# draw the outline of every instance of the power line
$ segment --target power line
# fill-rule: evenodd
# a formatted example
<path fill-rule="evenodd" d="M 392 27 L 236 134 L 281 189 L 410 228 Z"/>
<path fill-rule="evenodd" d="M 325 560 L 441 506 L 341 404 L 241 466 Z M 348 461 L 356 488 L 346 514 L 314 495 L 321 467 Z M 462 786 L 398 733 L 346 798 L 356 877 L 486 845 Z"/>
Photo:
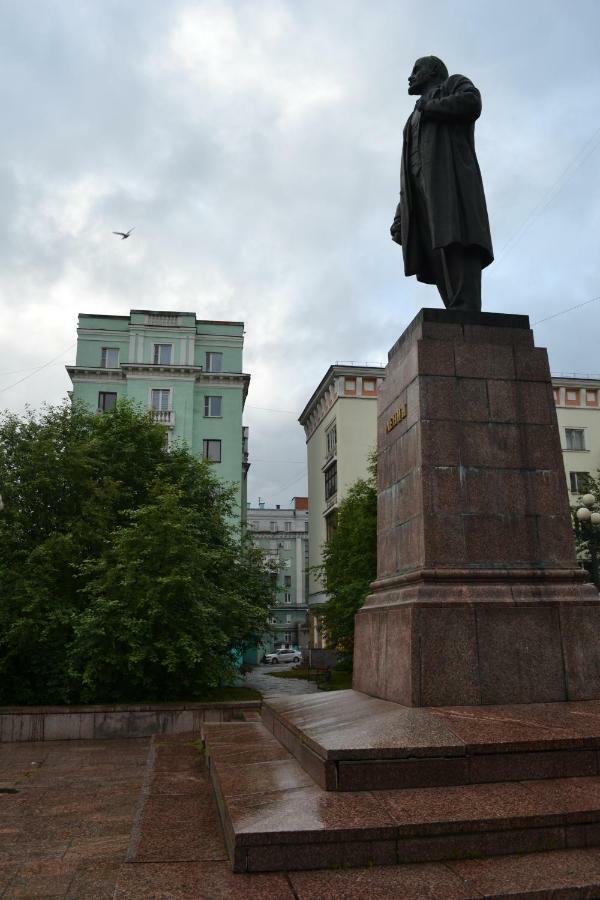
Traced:
<path fill-rule="evenodd" d="M 285 491 L 307 475 L 307 470 L 304 470 L 301 475 L 297 476 L 295 479 L 283 486 L 275 489 L 273 493 L 277 492 L 281 493 Z"/>
<path fill-rule="evenodd" d="M 258 406 L 246 405 L 244 409 L 253 409 L 273 412 L 290 414 L 296 416 L 298 411 L 294 411 L 282 409 L 270 408 L 262 407 Z"/>
<path fill-rule="evenodd" d="M 261 459 L 250 457 L 250 462 L 253 464 L 257 462 L 262 463 L 286 463 L 298 465 L 305 465 L 306 460 L 300 461 L 296 461 L 285 459 L 275 459 L 269 460 Z"/>
<path fill-rule="evenodd" d="M 574 310 L 581 308 L 593 302 L 600 300 L 600 296 L 597 296 L 584 302 L 562 310 L 550 316 L 544 318 L 531 324 L 538 325 L 543 323 Z"/>
<path fill-rule="evenodd" d="M 55 357 L 33 370 L 22 378 L 5 387 L 0 389 L 0 394 L 16 386 L 49 366 L 64 355 L 76 345 L 76 341 Z"/>
<path fill-rule="evenodd" d="M 509 250 L 518 240 L 537 217 L 552 201 L 560 192 L 564 183 L 591 155 L 600 143 L 600 128 L 597 128 L 568 165 L 563 170 L 544 197 L 534 208 L 526 219 L 502 248 L 496 260 L 496 266 L 507 254 Z"/>

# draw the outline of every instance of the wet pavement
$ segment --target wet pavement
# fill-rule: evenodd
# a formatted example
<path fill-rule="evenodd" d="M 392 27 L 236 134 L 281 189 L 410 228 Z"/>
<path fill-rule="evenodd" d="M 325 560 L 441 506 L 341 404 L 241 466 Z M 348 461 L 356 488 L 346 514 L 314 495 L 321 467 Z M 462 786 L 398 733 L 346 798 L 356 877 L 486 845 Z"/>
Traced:
<path fill-rule="evenodd" d="M 296 664 L 280 664 L 276 665 L 256 665 L 251 672 L 246 675 L 242 683 L 246 686 L 259 691 L 265 696 L 286 695 L 293 695 L 314 693 L 319 690 L 315 682 L 302 679 L 273 677 L 271 673 L 279 671 L 289 671 L 296 667 Z"/>
<path fill-rule="evenodd" d="M 379 866 L 343 870 L 242 874 L 232 874 L 215 803 L 199 746 L 198 733 L 125 740 L 0 744 L 0 897 L 4 900 L 15 898 L 72 898 L 78 900 L 257 900 L 272 896 L 282 900 L 369 900 L 381 898 L 465 900 L 484 897 L 598 897 L 600 888 L 600 848 L 592 848 L 435 863 Z"/>

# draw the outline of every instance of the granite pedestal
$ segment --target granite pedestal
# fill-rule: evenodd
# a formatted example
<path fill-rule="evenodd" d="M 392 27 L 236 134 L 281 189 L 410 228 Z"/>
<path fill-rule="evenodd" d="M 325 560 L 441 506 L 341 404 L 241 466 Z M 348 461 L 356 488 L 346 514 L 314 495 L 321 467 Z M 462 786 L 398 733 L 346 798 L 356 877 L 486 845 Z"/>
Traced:
<path fill-rule="evenodd" d="M 267 699 L 260 724 L 203 726 L 206 757 L 233 867 L 237 871 L 333 868 L 559 851 L 569 854 L 600 845 L 600 604 L 597 589 L 585 583 L 576 561 L 560 443 L 546 350 L 535 348 L 527 317 L 422 310 L 392 349 L 378 413 L 378 573 L 370 594 L 356 619 L 353 691 Z"/>
<path fill-rule="evenodd" d="M 378 407 L 378 572 L 371 593 L 356 618 L 354 689 L 408 706 L 433 706 L 546 702 L 600 698 L 600 601 L 595 587 L 585 583 L 576 559 L 560 441 L 546 350 L 535 347 L 527 316 L 422 310 L 392 348 Z"/>

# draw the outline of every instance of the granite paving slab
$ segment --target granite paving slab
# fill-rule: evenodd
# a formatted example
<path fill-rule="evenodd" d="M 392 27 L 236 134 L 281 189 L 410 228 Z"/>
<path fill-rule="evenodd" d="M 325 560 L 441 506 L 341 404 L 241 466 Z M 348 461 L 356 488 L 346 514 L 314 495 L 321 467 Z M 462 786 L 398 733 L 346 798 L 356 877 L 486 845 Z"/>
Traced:
<path fill-rule="evenodd" d="M 233 869 L 240 872 L 301 870 L 438 861 L 478 855 L 494 856 L 518 852 L 531 853 L 600 844 L 600 777 L 464 785 L 395 790 L 344 792 L 328 791 L 307 780 L 307 774 L 290 752 L 287 759 L 228 763 L 227 725 L 213 726 L 204 734 L 205 754 Z M 268 743 L 256 728 L 249 728 L 245 735 L 251 750 L 253 738 Z M 239 728 L 231 737 L 238 743 L 242 736 Z"/>
<path fill-rule="evenodd" d="M 600 774 L 600 703 L 595 701 L 467 707 L 421 708 L 406 707 L 352 690 L 317 696 L 268 698 L 263 706 L 262 721 L 275 737 L 298 761 L 322 788 L 340 791 L 395 789 L 541 778 L 582 777 Z"/>
<path fill-rule="evenodd" d="M 61 897 L 70 900 L 147 900 L 257 900 L 266 896 L 299 900 L 375 900 L 394 898 L 409 900 L 463 900 L 473 898 L 574 898 L 600 896 L 600 851 L 594 847 L 445 862 L 343 868 L 356 865 L 355 850 L 361 851 L 360 841 L 347 841 L 336 870 L 299 870 L 310 853 L 318 855 L 318 847 L 307 845 L 296 856 L 290 844 L 287 870 L 274 873 L 232 873 L 211 786 L 195 734 L 162 738 L 152 748 L 148 739 L 121 742 L 123 755 L 113 741 L 114 781 L 102 771 L 95 782 L 90 770 L 79 782 L 78 760 L 87 757 L 69 741 L 57 746 L 44 759 L 33 752 L 39 745 L 11 745 L 3 759 L 20 793 L 0 796 L 0 896 L 5 900 L 21 897 Z M 479 817 L 488 816 L 491 828 L 497 827 L 498 817 L 492 807 L 502 805 L 522 788 L 532 793 L 543 819 L 530 818 L 538 826 L 559 800 L 567 823 L 574 824 L 587 814 L 584 838 L 598 841 L 598 824 L 593 822 L 600 789 L 598 778 L 512 784 L 501 798 L 493 785 L 480 786 L 470 801 L 459 787 L 450 792 L 445 806 L 436 792 L 379 792 L 371 796 L 385 813 L 404 823 L 404 837 L 411 840 L 411 816 L 417 818 L 420 805 L 432 839 L 437 837 L 438 821 L 453 812 L 458 836 L 471 802 Z M 130 820 L 128 828 L 102 837 L 102 821 L 120 804 Z M 493 831 L 471 834 L 480 855 Z M 63 803 L 53 774 L 60 769 L 65 790 Z M 323 808 L 334 823 L 331 800 L 343 796 L 330 794 Z M 138 849 L 138 857 L 125 861 L 127 845 Z M 354 816 L 354 798 L 346 793 L 346 810 Z M 220 743 L 224 761 L 231 762 L 227 741 Z M 89 797 L 100 800 L 97 809 L 90 809 Z M 50 827 L 50 818 L 62 817 L 60 825 Z M 286 813 L 279 802 L 281 828 Z M 387 803 L 393 793 L 400 806 Z M 28 768 L 31 761 L 43 762 L 43 766 Z M 257 813 L 257 793 L 250 797 Z M 44 808 L 44 797 L 49 797 L 48 816 Z M 258 754 L 269 753 L 266 741 Z M 174 851 L 185 858 L 173 862 Z M 115 804 L 103 804 L 112 794 Z M 243 751 L 234 743 L 234 755 Z M 87 833 L 98 825 L 99 834 Z M 249 755 L 248 766 L 258 761 Z M 268 852 L 260 861 L 269 863 Z M 374 811 L 372 828 L 378 823 Z M 298 793 L 315 789 L 297 788 Z"/>

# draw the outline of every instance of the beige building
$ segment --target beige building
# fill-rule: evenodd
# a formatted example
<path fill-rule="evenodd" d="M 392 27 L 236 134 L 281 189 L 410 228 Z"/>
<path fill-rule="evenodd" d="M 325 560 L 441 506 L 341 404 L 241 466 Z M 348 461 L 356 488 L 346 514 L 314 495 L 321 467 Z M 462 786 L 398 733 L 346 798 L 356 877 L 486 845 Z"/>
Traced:
<path fill-rule="evenodd" d="M 579 495 L 585 492 L 585 478 L 589 475 L 596 476 L 600 466 L 600 379 L 576 375 L 566 377 L 552 376 L 553 389 L 561 440 L 568 489 L 571 502 L 575 504 Z"/>
<path fill-rule="evenodd" d="M 322 546 L 335 527 L 337 508 L 349 488 L 357 479 L 366 477 L 369 455 L 376 447 L 377 395 L 386 370 L 382 367 L 335 364 L 330 367 L 298 419 L 305 431 L 307 447 L 309 510 L 309 578 L 308 599 L 310 610 L 327 600 L 322 583 L 314 569 L 322 563 Z M 310 614 L 311 646 L 320 646 L 316 617 Z"/>

